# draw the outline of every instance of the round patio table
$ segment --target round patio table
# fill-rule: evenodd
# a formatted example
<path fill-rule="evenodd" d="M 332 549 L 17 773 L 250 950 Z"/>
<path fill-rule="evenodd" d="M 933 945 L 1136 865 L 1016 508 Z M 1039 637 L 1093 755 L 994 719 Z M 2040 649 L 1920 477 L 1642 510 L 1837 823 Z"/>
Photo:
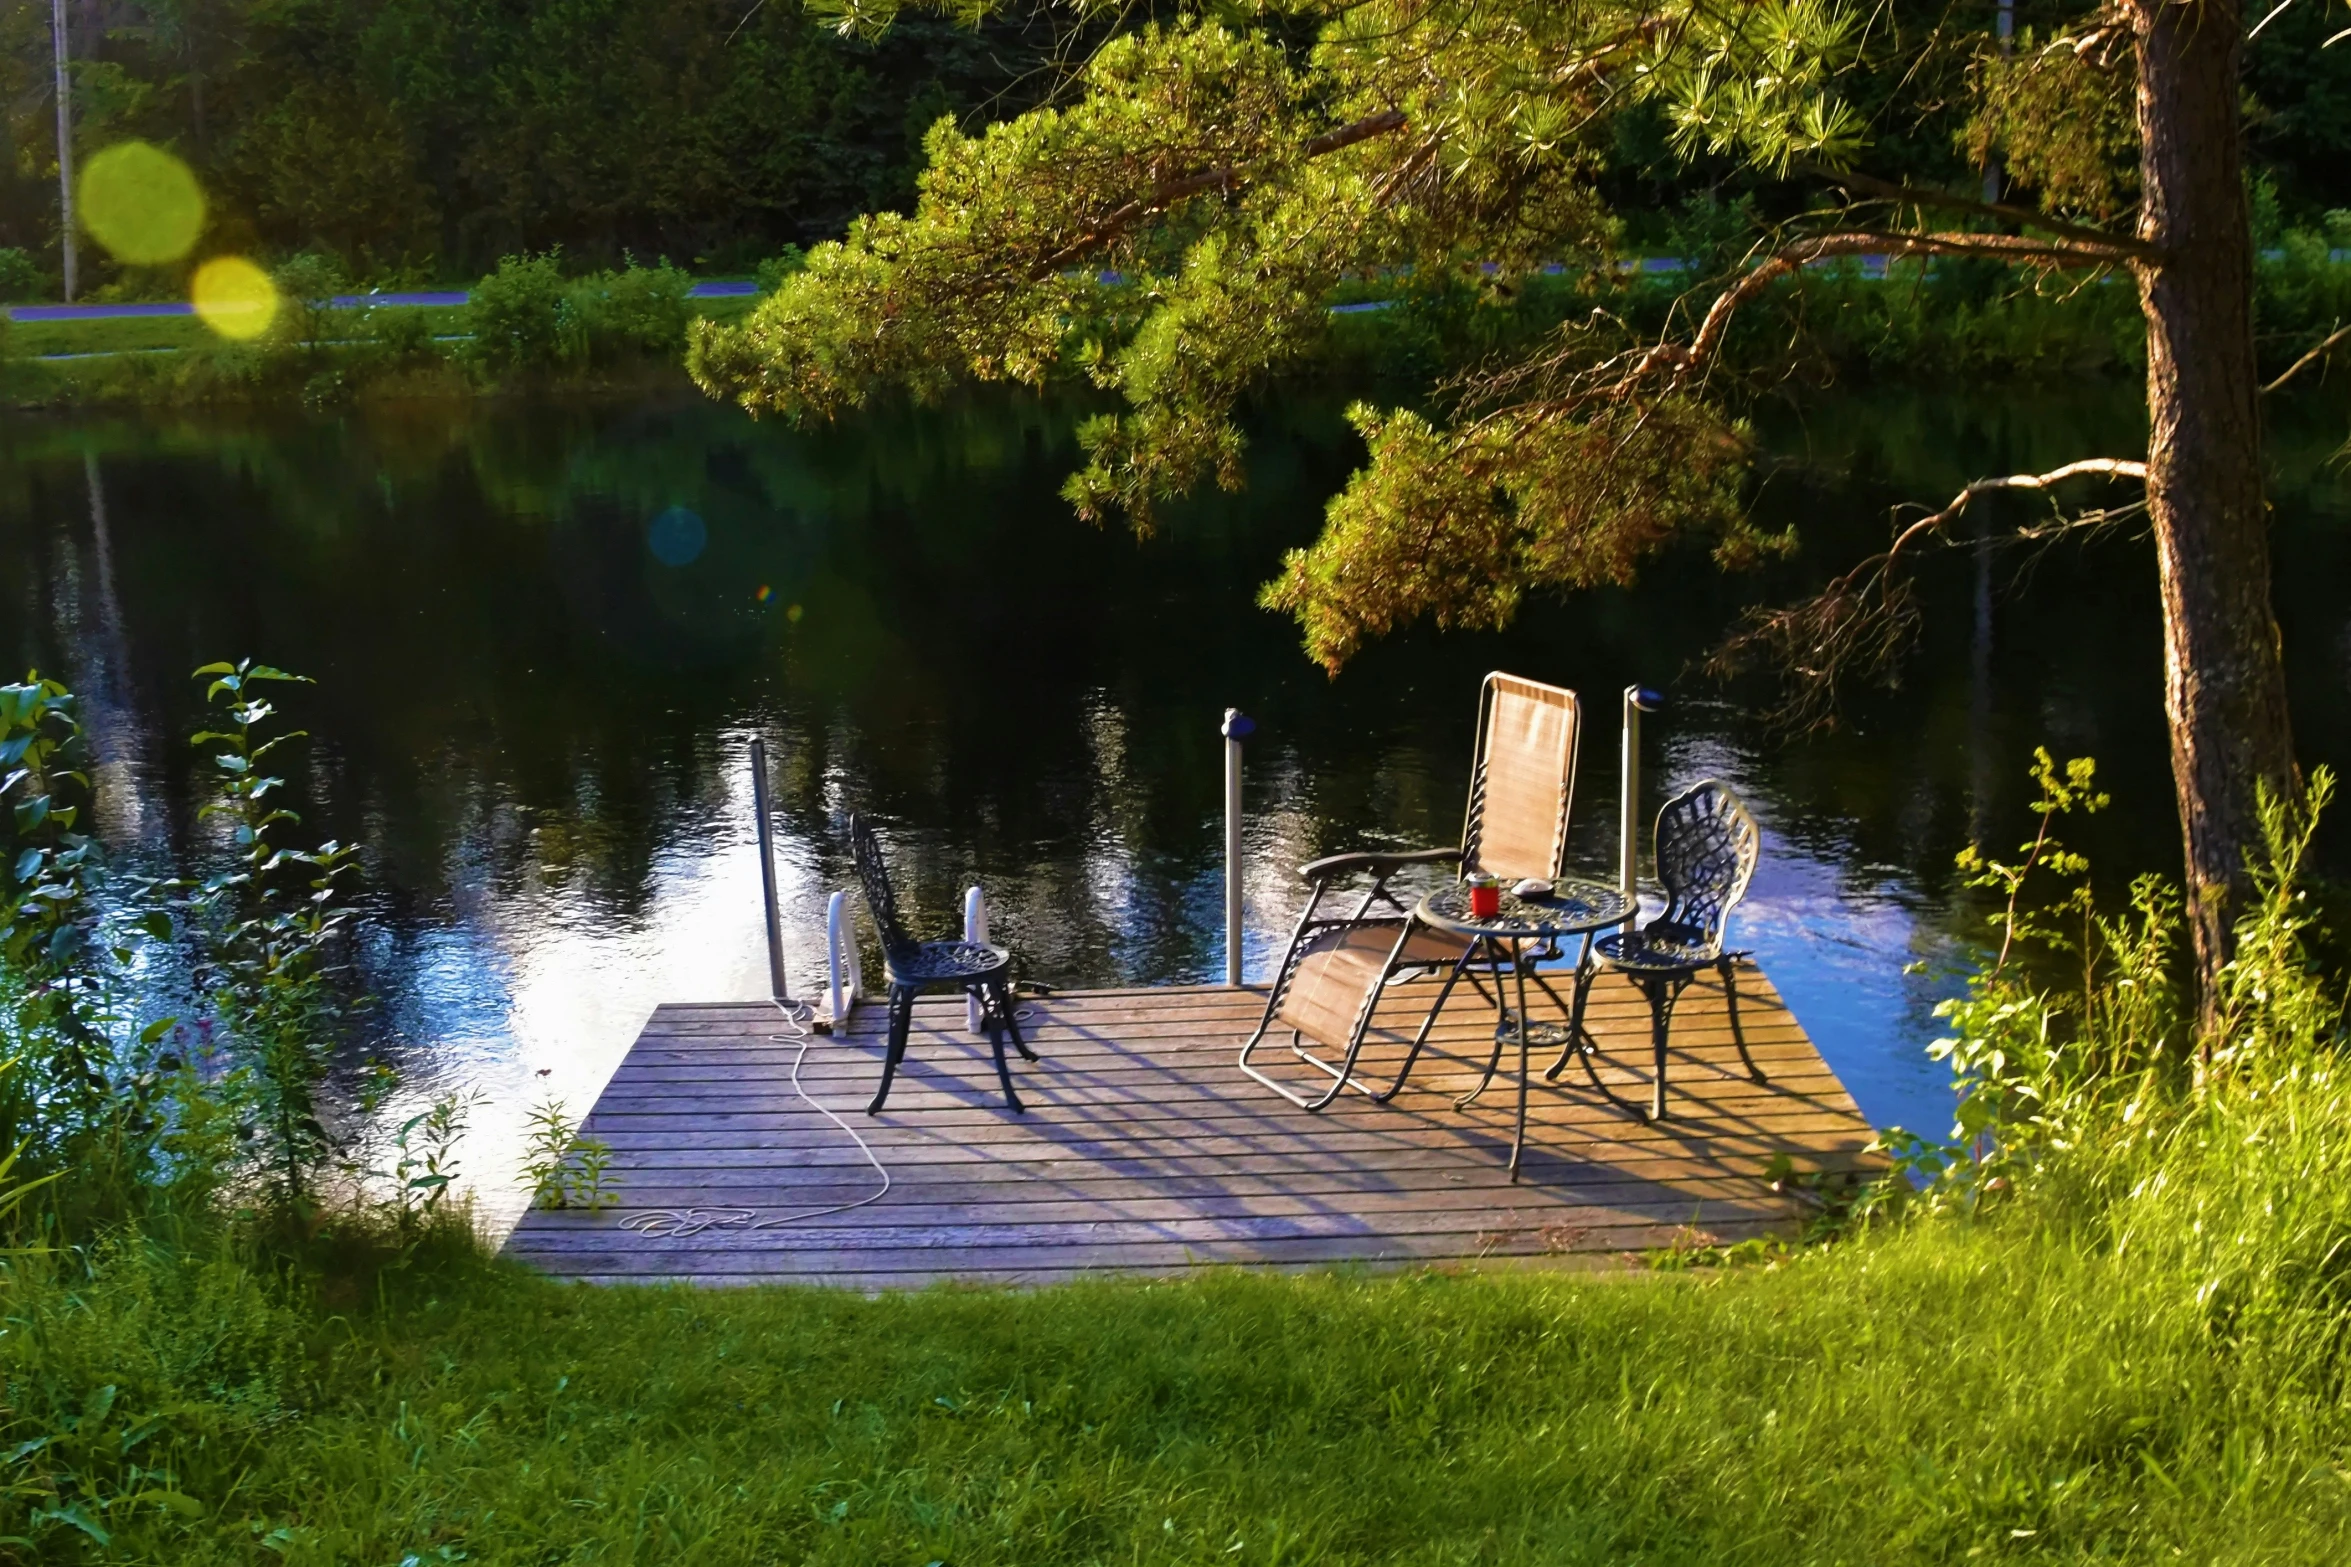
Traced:
<path fill-rule="evenodd" d="M 1510 1180 L 1518 1180 L 1524 1142 L 1529 1088 L 1529 1050 L 1535 1044 L 1563 1046 L 1563 1053 L 1581 1053 L 1588 1074 L 1594 1042 L 1582 1025 L 1582 1011 L 1591 978 L 1591 939 L 1594 933 L 1627 921 L 1634 911 L 1630 900 L 1615 887 L 1587 877 L 1557 877 L 1548 898 L 1522 898 L 1505 888 L 1496 915 L 1481 918 L 1470 912 L 1470 888 L 1460 882 L 1443 887 L 1422 898 L 1413 917 L 1428 926 L 1471 939 L 1434 1001 L 1424 1031 L 1432 1025 L 1459 979 L 1482 959 L 1492 975 L 1498 1011 L 1494 1047 L 1480 1083 L 1455 1102 L 1463 1110 L 1490 1086 L 1506 1044 L 1517 1043 L 1518 1085 L 1514 1136 L 1509 1162 Z M 1527 944 L 1581 936 L 1573 1006 L 1563 1002 L 1539 972 L 1535 981 L 1570 1017 L 1566 1026 L 1532 1023 L 1526 1004 Z M 1515 979 L 1515 1008 L 1505 1004 L 1501 965 L 1506 956 Z"/>

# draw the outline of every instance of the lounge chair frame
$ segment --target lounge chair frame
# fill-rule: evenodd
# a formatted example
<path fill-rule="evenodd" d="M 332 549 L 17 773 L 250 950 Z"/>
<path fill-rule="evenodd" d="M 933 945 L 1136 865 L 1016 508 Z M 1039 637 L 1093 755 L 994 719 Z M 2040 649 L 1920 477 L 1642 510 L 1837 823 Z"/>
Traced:
<path fill-rule="evenodd" d="M 1472 775 L 1460 847 L 1343 853 L 1301 866 L 1299 874 L 1311 888 L 1257 1026 L 1239 1051 L 1238 1066 L 1248 1076 L 1308 1112 L 1325 1109 L 1350 1087 L 1381 1103 L 1399 1093 L 1425 1046 L 1438 1015 L 1437 1006 L 1423 1019 L 1401 1068 L 1383 1087 L 1359 1079 L 1355 1069 L 1381 995 L 1400 977 L 1449 969 L 1445 994 L 1465 975 L 1477 993 L 1507 1015 L 1499 963 L 1488 962 L 1495 990 L 1490 994 L 1469 959 L 1473 943 L 1442 937 L 1413 918 L 1413 905 L 1388 885 L 1399 872 L 1422 865 L 1454 865 L 1462 874 L 1492 868 L 1512 876 L 1557 877 L 1563 870 L 1582 726 L 1580 701 L 1574 692 L 1495 671 L 1481 683 Z M 1498 703 L 1510 696 L 1564 709 L 1567 732 L 1546 846 L 1537 861 L 1488 866 L 1495 835 L 1488 814 Z M 1291 1054 L 1331 1078 L 1328 1089 L 1305 1094 L 1269 1075 L 1252 1059 L 1274 1029 L 1307 961 L 1329 937 L 1394 930 L 1375 978 L 1365 986 L 1343 1038 L 1320 1041 L 1343 1050 L 1335 1064 L 1307 1048 L 1301 1028 L 1289 1028 Z M 1559 954 L 1554 946 L 1519 954 L 1516 962 L 1565 1010 L 1569 1009 L 1534 964 Z M 1336 913 L 1329 907 L 1343 896 L 1339 884 L 1366 874 L 1372 879 L 1350 909 Z M 1523 842 L 1504 846 L 1505 857 L 1524 856 L 1528 846 Z"/>

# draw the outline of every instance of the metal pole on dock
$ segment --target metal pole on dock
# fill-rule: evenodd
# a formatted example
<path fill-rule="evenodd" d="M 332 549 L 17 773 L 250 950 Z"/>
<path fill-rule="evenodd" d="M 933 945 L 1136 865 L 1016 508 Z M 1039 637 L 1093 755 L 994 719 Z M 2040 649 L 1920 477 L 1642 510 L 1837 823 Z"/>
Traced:
<path fill-rule="evenodd" d="M 1226 708 L 1220 731 L 1225 741 L 1225 868 L 1226 984 L 1238 988 L 1243 980 L 1244 914 L 1242 850 L 1242 741 L 1255 730 L 1255 722 L 1236 708 Z"/>
<path fill-rule="evenodd" d="M 1632 929 L 1639 916 L 1638 870 L 1640 831 L 1640 714 L 1660 710 L 1663 699 L 1659 693 L 1636 684 L 1626 686 L 1623 693 L 1620 774 L 1620 888 L 1630 908 L 1624 929 Z"/>
<path fill-rule="evenodd" d="M 987 907 L 982 889 L 977 884 L 967 888 L 964 917 L 964 939 L 968 942 L 983 944 L 989 941 L 989 924 Z M 967 995 L 967 1031 L 976 1035 L 984 1032 L 984 1008 L 978 995 Z"/>
<path fill-rule="evenodd" d="M 763 738 L 754 737 L 749 744 L 762 886 L 766 941 L 772 997 L 789 1000 L 775 872 L 766 749 Z"/>

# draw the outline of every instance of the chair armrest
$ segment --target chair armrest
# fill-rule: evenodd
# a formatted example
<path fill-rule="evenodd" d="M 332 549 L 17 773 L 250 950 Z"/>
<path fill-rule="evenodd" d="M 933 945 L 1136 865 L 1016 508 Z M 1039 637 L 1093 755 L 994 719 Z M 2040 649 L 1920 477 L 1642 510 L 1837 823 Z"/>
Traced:
<path fill-rule="evenodd" d="M 1338 876 L 1369 871 L 1382 877 L 1408 865 L 1458 863 L 1463 856 L 1459 848 L 1428 848 L 1409 851 L 1379 851 L 1347 853 L 1326 857 L 1302 866 L 1298 873 L 1308 882 L 1322 882 Z"/>

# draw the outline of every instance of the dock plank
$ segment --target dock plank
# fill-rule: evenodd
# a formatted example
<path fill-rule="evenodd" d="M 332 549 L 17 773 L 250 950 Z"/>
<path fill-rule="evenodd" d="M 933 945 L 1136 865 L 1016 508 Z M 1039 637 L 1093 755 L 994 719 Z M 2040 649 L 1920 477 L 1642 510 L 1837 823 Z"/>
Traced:
<path fill-rule="evenodd" d="M 870 1290 L 952 1281 L 1021 1285 L 1121 1273 L 1170 1274 L 1198 1267 L 1588 1266 L 1612 1253 L 1787 1232 L 1802 1221 L 1801 1198 L 1772 1184 L 1774 1169 L 1859 1173 L 1881 1168 L 1869 1126 L 1763 974 L 1747 964 L 1737 978 L 1739 1031 L 1766 1080 L 1752 1081 L 1739 1060 L 1725 994 L 1710 975 L 1682 998 L 1669 1051 L 1672 1117 L 1652 1126 L 1592 1090 L 1579 1066 L 1531 1088 L 1524 1179 L 1512 1185 L 1504 1169 L 1517 1086 L 1507 1070 L 1466 1110 L 1453 1100 L 1480 1080 L 1493 1044 L 1493 1013 L 1466 996 L 1449 1005 L 1406 1089 L 1386 1106 L 1351 1092 L 1320 1115 L 1304 1113 L 1238 1073 L 1233 1056 L 1264 1008 L 1263 991 L 1207 986 L 1061 992 L 1023 1002 L 1023 1030 L 1043 1060 L 1013 1066 L 1027 1112 L 1003 1105 L 986 1042 L 966 1034 L 960 997 L 920 1003 L 905 1065 L 882 1116 L 864 1116 L 885 1046 L 883 1008 L 860 1008 L 837 1034 L 808 1037 L 771 1003 L 698 1003 L 659 1007 L 582 1125 L 609 1146 L 621 1205 L 598 1213 L 532 1211 L 510 1236 L 507 1251 L 555 1275 L 599 1282 L 824 1283 Z M 1645 1098 L 1649 1013 L 1630 983 L 1604 975 L 1588 1007 L 1604 1081 L 1626 1099 Z M 1361 1071 L 1383 1082 L 1401 1063 L 1431 991 L 1407 984 L 1381 1003 Z M 890 1174 L 886 1193 L 869 1157 L 832 1117 L 853 1126 Z M 1559 1008 L 1531 993 L 1538 1018 L 1559 1021 Z M 1328 1080 L 1299 1061 L 1301 1087 Z"/>

